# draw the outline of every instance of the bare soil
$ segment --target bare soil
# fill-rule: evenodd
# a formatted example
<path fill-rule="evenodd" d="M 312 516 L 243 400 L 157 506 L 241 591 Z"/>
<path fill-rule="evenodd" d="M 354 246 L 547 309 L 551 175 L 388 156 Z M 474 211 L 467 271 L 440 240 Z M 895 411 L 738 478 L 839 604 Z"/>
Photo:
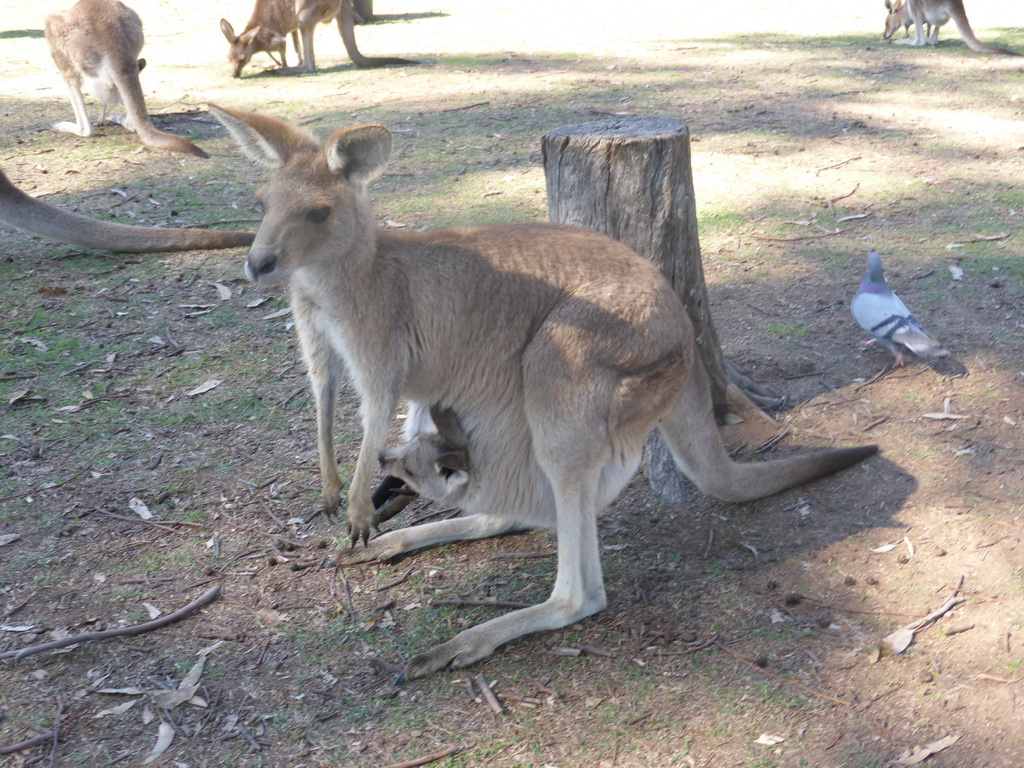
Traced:
<path fill-rule="evenodd" d="M 132 222 L 254 222 L 253 189 L 260 178 L 202 109 L 209 99 L 304 121 L 320 133 L 358 121 L 381 121 L 396 130 L 396 159 L 375 190 L 381 227 L 412 228 L 460 222 L 547 218 L 538 146 L 545 131 L 611 114 L 683 116 L 691 127 L 705 272 L 724 352 L 739 368 L 786 397 L 775 430 L 744 423 L 725 430 L 738 455 L 752 461 L 824 445 L 879 444 L 883 454 L 838 476 L 752 504 L 724 504 L 693 493 L 685 510 L 663 504 L 639 476 L 600 520 L 609 608 L 565 631 L 523 638 L 478 665 L 396 687 L 394 669 L 413 654 L 504 608 L 451 601 L 543 601 L 553 579 L 554 534 L 543 530 L 422 552 L 383 566 L 332 568 L 343 527 L 308 517 L 319 505 L 312 404 L 282 296 L 258 291 L 240 278 L 241 252 L 136 257 L 84 252 L 0 228 L 0 654 L 71 634 L 135 625 L 182 607 L 216 584 L 222 595 L 205 610 L 159 630 L 0 663 L 0 749 L 60 726 L 43 744 L 0 756 L 2 766 L 141 764 L 163 731 L 174 739 L 152 766 L 386 766 L 459 749 L 435 766 L 884 766 L 929 744 L 946 744 L 925 766 L 1024 766 L 1024 265 L 1024 126 L 1021 59 L 974 55 L 947 29 L 939 49 L 923 51 L 879 42 L 883 10 L 827 20 L 784 2 L 794 26 L 753 2 L 737 18 L 664 19 L 654 3 L 545 10 L 453 2 L 439 9 L 377 1 L 382 22 L 357 30 L 364 53 L 419 56 L 430 67 L 354 71 L 330 28 L 317 32 L 321 74 L 289 80 L 262 73 L 231 82 L 213 10 L 186 4 L 207 19 L 188 62 L 176 55 L 194 17 L 162 4 L 147 19 L 147 98 L 163 129 L 187 134 L 214 156 L 208 163 L 150 152 L 117 127 L 86 141 L 48 130 L 71 112 L 45 51 L 38 8 L 0 3 L 8 78 L 1 87 L 0 163 L 17 185 L 80 212 Z M 847 309 L 872 247 L 883 253 L 891 286 L 953 353 L 951 360 L 890 370 L 887 352 L 857 347 L 864 336 Z M 971 13 L 979 37 L 1024 50 L 1024 18 L 1008 0 Z M 348 472 L 358 449 L 357 401 L 348 391 L 338 411 L 339 451 Z M 965 598 L 895 654 L 883 645 L 885 636 L 942 606 L 952 595 Z M 446 511 L 418 502 L 392 523 L 402 526 Z M 203 658 L 193 697 L 165 701 Z M 482 675 L 504 708 L 496 714 L 472 685 Z M 232 23 L 244 21 L 248 3 L 234 3 Z M 785 437 L 760 454 L 754 449 L 779 432 Z"/>

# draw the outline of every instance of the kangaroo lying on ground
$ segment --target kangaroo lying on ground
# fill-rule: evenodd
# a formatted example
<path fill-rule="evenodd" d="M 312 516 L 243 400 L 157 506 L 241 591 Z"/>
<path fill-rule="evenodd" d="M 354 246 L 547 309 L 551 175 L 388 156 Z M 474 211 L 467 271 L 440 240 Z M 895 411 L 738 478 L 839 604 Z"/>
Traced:
<path fill-rule="evenodd" d="M 706 493 L 732 502 L 757 499 L 839 470 L 876 453 L 876 446 L 821 451 L 770 462 L 735 464 L 726 452 L 713 417 L 708 378 L 696 350 L 692 326 L 676 293 L 653 264 L 610 238 L 580 228 L 551 224 L 492 225 L 401 235 L 378 231 L 366 186 L 383 171 L 391 151 L 391 133 L 381 125 L 339 129 L 322 144 L 310 132 L 273 118 L 209 105 L 250 159 L 275 171 L 257 193 L 265 213 L 245 266 L 246 276 L 259 283 L 288 283 L 291 306 L 317 405 L 318 439 L 325 514 L 339 509 L 342 489 L 333 443 L 333 423 L 339 383 L 346 368 L 360 397 L 363 439 L 348 494 L 347 526 L 355 548 L 341 558 L 343 562 L 383 561 L 412 550 L 462 539 L 482 538 L 525 527 L 555 526 L 558 534 L 558 565 L 554 590 L 546 602 L 484 622 L 413 658 L 403 671 L 406 679 L 484 659 L 502 644 L 528 633 L 565 627 L 605 607 L 596 515 L 615 498 L 638 468 L 645 436 L 658 427 L 679 467 Z M 431 402 L 456 410 L 468 439 L 473 475 L 457 505 L 469 515 L 393 531 L 368 541 L 374 513 L 370 495 L 375 463 L 386 443 L 395 410 L 403 397 L 421 411 Z"/>
<path fill-rule="evenodd" d="M 908 39 L 896 40 L 897 43 L 918 46 L 937 45 L 939 29 L 952 18 L 967 46 L 974 51 L 984 53 L 1016 56 L 1021 55 L 1011 50 L 983 43 L 976 37 L 967 18 L 962 0 L 885 0 L 885 6 L 889 11 L 885 24 L 883 38 L 888 40 L 902 27 L 908 27 L 913 23 L 916 28 L 916 37 L 912 40 Z M 930 29 L 926 32 L 925 25 L 930 25 Z"/>
<path fill-rule="evenodd" d="M 0 222 L 30 234 L 83 247 L 130 253 L 217 249 L 250 245 L 255 237 L 251 233 L 197 229 L 177 229 L 133 226 L 97 220 L 71 212 L 29 196 L 12 184 L 4 173 L 0 170 Z"/>
<path fill-rule="evenodd" d="M 101 117 L 97 124 L 112 122 L 136 132 L 143 143 L 154 148 L 207 157 L 205 152 L 184 138 L 156 129 L 146 109 L 139 73 L 145 62 L 137 57 L 144 44 L 141 20 L 137 13 L 117 0 L 80 0 L 71 8 L 48 15 L 45 21 L 45 34 L 53 58 L 67 85 L 76 122 L 57 122 L 55 128 L 84 137 L 92 137 L 92 127 L 89 121 L 82 92 L 83 87 L 102 103 Z M 106 107 L 123 102 L 127 114 L 123 116 L 106 115 Z"/>
<path fill-rule="evenodd" d="M 276 63 L 275 53 L 279 54 L 282 71 L 289 73 L 316 73 L 316 65 L 313 38 L 316 25 L 336 20 L 346 50 L 353 63 L 361 67 L 377 67 L 391 65 L 409 65 L 417 63 L 407 59 L 387 57 L 365 57 L 359 51 L 355 41 L 353 0 L 257 0 L 252 16 L 241 34 L 236 35 L 232 26 L 225 18 L 220 20 L 220 29 L 230 44 L 229 59 L 232 64 L 234 77 L 239 77 L 254 53 L 267 52 Z M 290 33 L 299 58 L 299 65 L 293 68 L 287 68 L 285 36 Z M 300 48 L 299 33 L 302 40 Z"/>

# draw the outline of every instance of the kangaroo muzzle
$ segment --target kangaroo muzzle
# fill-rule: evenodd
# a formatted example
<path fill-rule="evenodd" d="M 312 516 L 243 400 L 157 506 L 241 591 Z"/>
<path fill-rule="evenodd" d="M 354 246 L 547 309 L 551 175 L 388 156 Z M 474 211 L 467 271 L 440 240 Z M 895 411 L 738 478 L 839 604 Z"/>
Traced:
<path fill-rule="evenodd" d="M 250 252 L 245 265 L 245 275 L 247 279 L 253 282 L 258 282 L 263 278 L 267 278 L 273 274 L 277 267 L 277 257 L 273 255 L 267 256 L 256 256 Z"/>

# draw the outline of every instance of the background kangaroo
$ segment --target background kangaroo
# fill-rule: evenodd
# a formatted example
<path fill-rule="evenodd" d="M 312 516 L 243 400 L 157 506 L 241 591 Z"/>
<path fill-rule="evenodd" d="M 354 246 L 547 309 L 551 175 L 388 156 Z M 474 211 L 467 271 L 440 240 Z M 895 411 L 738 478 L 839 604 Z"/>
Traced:
<path fill-rule="evenodd" d="M 12 184 L 4 173 L 0 170 L 0 222 L 33 235 L 69 243 L 83 247 L 131 253 L 216 249 L 250 245 L 255 237 L 251 233 L 197 229 L 177 229 L 133 226 L 97 220 L 71 212 L 29 196 Z"/>
<path fill-rule="evenodd" d="M 415 678 L 449 666 L 464 666 L 490 655 L 500 645 L 528 633 L 565 627 L 606 606 L 595 515 L 615 498 L 638 468 L 645 436 L 657 426 L 681 469 L 704 491 L 722 499 L 739 501 L 759 498 L 836 471 L 876 453 L 876 446 L 817 452 L 772 462 L 737 464 L 728 457 L 713 419 L 707 376 L 696 353 L 692 329 L 683 305 L 656 267 L 621 244 L 585 229 L 551 224 L 493 225 L 396 236 L 378 231 L 366 186 L 383 171 L 391 150 L 391 134 L 379 124 L 338 130 L 323 145 L 309 132 L 271 117 L 210 106 L 250 159 L 276 170 L 258 193 L 266 211 L 245 265 L 247 277 L 261 283 L 288 283 L 291 306 L 317 403 L 319 452 L 326 514 L 338 511 L 342 488 L 333 445 L 333 421 L 339 383 L 346 367 L 360 396 L 363 439 L 348 495 L 349 536 L 366 544 L 342 559 L 348 562 L 387 559 L 409 550 L 453 540 L 489 536 L 526 526 L 556 526 L 559 564 L 553 592 L 546 602 L 484 622 L 411 659 L 403 676 Z M 393 531 L 368 542 L 373 516 L 371 488 L 375 462 L 385 445 L 396 408 L 403 397 L 421 409 L 431 402 L 456 410 L 465 430 L 473 463 L 472 479 L 459 505 L 469 516 Z"/>
<path fill-rule="evenodd" d="M 969 48 L 977 52 L 1004 55 L 1021 55 L 1013 51 L 981 42 L 975 35 L 967 18 L 962 0 L 885 0 L 885 6 L 888 10 L 883 38 L 888 40 L 901 28 L 914 24 L 916 29 L 915 39 L 909 40 L 897 40 L 898 43 L 920 46 L 937 44 L 940 27 L 952 18 L 961 36 Z M 930 31 L 925 31 L 925 24 L 930 25 Z"/>
<path fill-rule="evenodd" d="M 234 77 L 239 77 L 254 53 L 267 52 L 273 60 L 275 52 L 280 56 L 280 64 L 290 73 L 312 73 L 316 71 L 316 65 L 313 39 L 316 25 L 336 19 L 340 34 L 350 59 L 359 67 L 376 67 L 390 65 L 407 65 L 416 63 L 407 59 L 388 57 L 365 57 L 359 51 L 355 41 L 353 0 L 257 0 L 252 16 L 241 34 L 236 35 L 232 26 L 225 18 L 220 20 L 220 29 L 230 45 L 229 56 Z M 299 65 L 287 70 L 285 38 L 290 32 L 299 57 Z"/>
<path fill-rule="evenodd" d="M 110 121 L 136 132 L 143 143 L 155 148 L 207 158 L 205 152 L 184 138 L 157 130 L 147 112 L 139 78 L 140 64 L 138 57 L 144 43 L 141 20 L 137 13 L 117 0 L 80 0 L 71 8 L 48 15 L 45 21 L 45 34 L 53 58 L 67 85 L 76 122 L 57 122 L 53 127 L 84 137 L 92 136 L 92 128 L 87 114 L 82 91 L 87 90 L 103 105 L 99 124 Z M 127 116 L 106 116 L 106 107 L 123 102 Z"/>

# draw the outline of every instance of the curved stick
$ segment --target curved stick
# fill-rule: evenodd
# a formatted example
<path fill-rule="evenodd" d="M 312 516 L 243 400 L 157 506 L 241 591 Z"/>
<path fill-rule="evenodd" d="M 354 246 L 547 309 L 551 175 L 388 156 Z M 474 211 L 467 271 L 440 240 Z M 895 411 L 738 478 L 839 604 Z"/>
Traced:
<path fill-rule="evenodd" d="M 175 612 L 142 624 L 110 630 L 85 633 L 65 638 L 41 645 L 31 646 L 15 651 L 0 653 L 0 660 L 11 658 L 18 661 L 29 656 L 85 642 L 109 639 L 146 633 L 176 622 L 211 603 L 220 596 L 220 585 L 216 585 L 191 603 Z"/>

